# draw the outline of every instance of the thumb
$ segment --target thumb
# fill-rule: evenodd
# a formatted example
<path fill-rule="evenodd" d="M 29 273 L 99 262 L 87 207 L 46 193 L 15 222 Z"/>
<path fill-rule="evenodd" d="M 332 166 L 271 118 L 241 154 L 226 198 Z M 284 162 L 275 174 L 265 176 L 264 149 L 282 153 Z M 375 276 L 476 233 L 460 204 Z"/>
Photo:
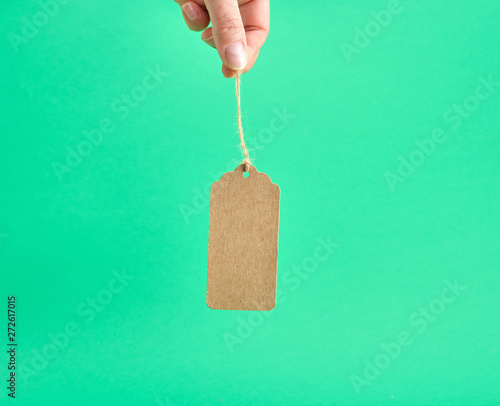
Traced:
<path fill-rule="evenodd" d="M 242 70 L 247 63 L 246 38 L 245 32 L 237 0 L 204 0 L 212 22 L 212 30 L 214 41 L 220 57 L 225 66 L 230 69 L 236 71 Z"/>

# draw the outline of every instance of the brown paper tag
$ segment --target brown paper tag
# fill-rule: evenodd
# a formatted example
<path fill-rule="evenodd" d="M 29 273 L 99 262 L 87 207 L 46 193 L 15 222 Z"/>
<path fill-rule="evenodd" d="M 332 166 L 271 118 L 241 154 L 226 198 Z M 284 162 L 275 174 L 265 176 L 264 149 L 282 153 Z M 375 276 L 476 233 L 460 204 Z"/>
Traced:
<path fill-rule="evenodd" d="M 225 173 L 219 181 L 213 183 L 211 189 L 209 231 L 207 296 L 207 305 L 213 309 L 238 310 L 270 310 L 275 307 L 276 295 L 279 210 L 280 189 L 266 174 L 260 173 L 250 164 L 248 177 L 244 177 L 245 165 L 241 164 L 234 171 Z"/>

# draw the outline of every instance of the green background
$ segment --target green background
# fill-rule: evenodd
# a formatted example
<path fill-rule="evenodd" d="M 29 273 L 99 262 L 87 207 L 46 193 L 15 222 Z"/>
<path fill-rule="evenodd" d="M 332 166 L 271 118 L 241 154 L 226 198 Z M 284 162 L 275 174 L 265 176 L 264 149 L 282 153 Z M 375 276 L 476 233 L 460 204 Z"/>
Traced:
<path fill-rule="evenodd" d="M 246 133 L 255 165 L 281 187 L 278 283 L 280 302 L 271 313 L 210 311 L 205 302 L 208 230 L 207 186 L 240 161 L 235 116 L 234 81 L 223 78 L 217 53 L 186 28 L 177 5 L 170 1 L 69 1 L 44 22 L 40 3 L 26 0 L 4 3 L 1 19 L 0 255 L 2 308 L 7 309 L 7 295 L 17 294 L 18 386 L 15 402 L 2 391 L 0 404 L 37 405 L 500 405 L 499 190 L 500 87 L 496 86 L 475 106 L 474 94 L 482 79 L 500 81 L 500 3 L 488 0 L 468 2 L 401 1 L 401 11 L 348 61 L 340 46 L 354 43 L 356 27 L 377 30 L 373 13 L 387 8 L 387 1 L 272 2 L 272 30 L 254 69 L 243 77 L 242 96 Z M 351 376 L 363 377 L 366 365 L 382 353 L 381 344 L 393 342 L 406 330 L 413 340 L 382 372 L 357 392 Z M 386 179 L 387 171 L 399 176 L 400 156 L 407 159 L 439 127 L 447 138 L 392 189 Z M 80 161 L 58 178 L 54 169 L 86 139 L 83 131 L 97 128 L 104 118 L 114 127 Z M 439 309 L 439 314 L 421 333 L 410 320 L 422 308 Z M 441 291 L 456 280 L 467 289 L 442 309 Z M 11 42 L 27 22 L 22 18 L 40 23 L 35 35 L 15 47 Z M 168 72 L 147 95 L 140 88 L 150 68 Z M 328 258 L 313 265 L 319 237 L 337 244 Z M 123 270 L 132 278 L 111 297 L 106 289 Z M 472 110 L 460 123 L 446 112 L 465 101 Z M 79 325 L 79 332 L 66 341 L 61 334 L 68 325 Z M 127 111 L 122 100 L 128 95 L 142 100 Z M 0 377 L 5 388 L 7 358 L 1 357 Z M 103 305 L 91 315 L 88 297 Z M 306 274 L 293 266 L 314 267 Z M 278 121 L 283 111 L 294 117 Z M 0 340 L 5 357 L 6 334 Z"/>

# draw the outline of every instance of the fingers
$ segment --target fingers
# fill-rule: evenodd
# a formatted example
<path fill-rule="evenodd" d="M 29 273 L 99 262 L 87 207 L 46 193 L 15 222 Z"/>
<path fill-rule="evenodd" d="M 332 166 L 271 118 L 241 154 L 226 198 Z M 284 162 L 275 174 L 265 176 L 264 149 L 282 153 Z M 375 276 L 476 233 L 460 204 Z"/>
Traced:
<path fill-rule="evenodd" d="M 236 71 L 244 69 L 247 63 L 246 36 L 237 0 L 204 0 L 212 22 L 212 28 L 213 40 L 223 64 L 232 71 Z"/>
<path fill-rule="evenodd" d="M 201 38 L 205 43 L 214 48 L 216 48 L 215 43 L 213 38 L 212 29 L 213 28 L 209 27 L 203 32 Z"/>
<path fill-rule="evenodd" d="M 210 22 L 209 16 L 206 10 L 195 2 L 193 1 L 188 1 L 181 5 L 182 14 L 186 23 L 190 30 L 196 31 L 200 31 L 206 28 Z"/>
<path fill-rule="evenodd" d="M 261 48 L 266 40 L 269 32 L 269 23 L 270 19 L 269 0 L 252 0 L 240 6 L 240 11 L 246 32 L 247 50 L 248 62 L 243 72 L 245 72 L 251 69 L 256 60 Z"/>
<path fill-rule="evenodd" d="M 250 70 L 256 61 L 261 48 L 267 38 L 269 31 L 269 0 L 250 0 L 240 6 L 240 13 L 244 27 L 246 36 L 247 63 L 241 72 L 244 73 Z M 202 38 L 209 46 L 215 46 L 212 33 L 212 28 L 207 28 L 202 35 Z M 235 74 L 234 70 L 228 68 L 227 64 L 223 64 L 222 71 L 223 75 L 227 78 L 233 77 Z"/>
<path fill-rule="evenodd" d="M 268 35 L 269 29 L 269 0 L 239 0 L 240 8 L 237 0 L 175 0 L 181 7 L 183 16 L 187 25 L 191 30 L 198 31 L 205 30 L 202 35 L 202 40 L 211 47 L 216 48 L 223 63 L 222 71 L 225 77 L 233 77 L 236 71 L 246 72 L 252 68 L 258 56 L 260 50 Z M 212 19 L 212 27 L 206 28 Z"/>

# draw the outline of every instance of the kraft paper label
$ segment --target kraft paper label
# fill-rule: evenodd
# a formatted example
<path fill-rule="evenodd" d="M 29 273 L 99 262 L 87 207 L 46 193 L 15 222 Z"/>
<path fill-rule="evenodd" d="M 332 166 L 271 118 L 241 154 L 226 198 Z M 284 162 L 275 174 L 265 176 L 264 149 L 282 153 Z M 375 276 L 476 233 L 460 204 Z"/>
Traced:
<path fill-rule="evenodd" d="M 238 310 L 270 310 L 275 307 L 276 299 L 279 211 L 280 189 L 266 174 L 258 172 L 251 164 L 245 177 L 245 165 L 241 164 L 232 172 L 225 173 L 219 181 L 213 183 L 211 189 L 210 208 L 207 288 L 207 305 L 213 309 Z"/>

